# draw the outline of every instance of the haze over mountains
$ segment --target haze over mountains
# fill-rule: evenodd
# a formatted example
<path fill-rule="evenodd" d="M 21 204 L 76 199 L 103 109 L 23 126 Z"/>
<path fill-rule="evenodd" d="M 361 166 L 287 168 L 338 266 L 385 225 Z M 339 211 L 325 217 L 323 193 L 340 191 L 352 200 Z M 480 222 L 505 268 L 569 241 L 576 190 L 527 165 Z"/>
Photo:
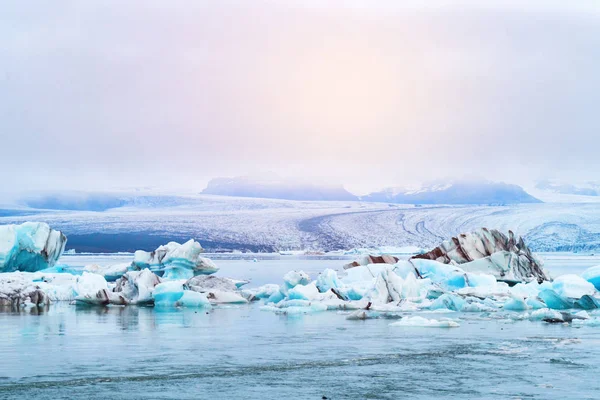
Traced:
<path fill-rule="evenodd" d="M 340 185 L 335 186 L 312 183 L 299 183 L 275 177 L 267 179 L 248 177 L 236 177 L 232 178 L 217 178 L 210 181 L 207 187 L 202 193 L 228 196 L 262 198 L 271 198 L 293 200 L 311 200 L 342 201 L 349 200 L 403 204 L 491 204 L 495 205 L 529 203 L 536 203 L 541 201 L 527 193 L 520 186 L 483 180 L 452 180 L 440 181 L 422 185 L 416 188 L 389 188 L 363 196 L 357 196 L 347 191 Z"/>

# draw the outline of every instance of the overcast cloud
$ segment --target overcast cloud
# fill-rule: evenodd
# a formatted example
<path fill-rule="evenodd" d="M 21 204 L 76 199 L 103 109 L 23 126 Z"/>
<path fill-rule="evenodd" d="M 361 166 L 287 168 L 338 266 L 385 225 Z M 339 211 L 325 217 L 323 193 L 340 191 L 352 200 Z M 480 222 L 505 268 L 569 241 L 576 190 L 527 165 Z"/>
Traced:
<path fill-rule="evenodd" d="M 101 1 L 3 1 L 0 5 L 0 132 L 2 139 L 0 174 L 5 190 L 61 188 L 101 190 L 142 185 L 200 190 L 210 177 L 275 172 L 285 176 L 331 181 L 359 191 L 449 176 L 475 175 L 517 183 L 546 176 L 572 180 L 600 179 L 600 6 L 583 2 L 571 6 L 565 2 L 488 2 L 484 7 L 468 2 L 402 2 L 394 1 Z"/>

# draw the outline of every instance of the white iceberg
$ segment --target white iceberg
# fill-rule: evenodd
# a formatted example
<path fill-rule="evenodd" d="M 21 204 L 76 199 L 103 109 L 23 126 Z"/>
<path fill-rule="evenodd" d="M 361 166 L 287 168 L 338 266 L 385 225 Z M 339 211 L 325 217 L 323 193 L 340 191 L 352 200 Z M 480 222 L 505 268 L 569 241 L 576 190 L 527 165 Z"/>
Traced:
<path fill-rule="evenodd" d="M 4 225 L 0 226 L 0 272 L 24 271 L 29 272 L 33 272 L 49 268 L 53 266 L 64 251 L 67 239 L 64 234 L 59 231 L 51 229 L 48 224 L 37 222 L 26 222 L 20 225 Z"/>

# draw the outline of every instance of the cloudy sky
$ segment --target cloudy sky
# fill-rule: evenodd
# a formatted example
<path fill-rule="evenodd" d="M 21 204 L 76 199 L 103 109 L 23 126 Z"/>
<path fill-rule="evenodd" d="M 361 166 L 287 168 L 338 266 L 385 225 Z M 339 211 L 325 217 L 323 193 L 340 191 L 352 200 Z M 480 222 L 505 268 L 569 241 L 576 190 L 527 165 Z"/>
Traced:
<path fill-rule="evenodd" d="M 0 175 L 6 190 L 53 188 L 107 190 L 120 187 L 151 185 L 164 188 L 201 190 L 211 177 L 274 172 L 284 176 L 340 183 L 356 191 L 451 176 L 480 176 L 517 183 L 546 176 L 571 180 L 600 179 L 600 7 L 597 2 L 507 1 L 474 2 L 456 1 L 228 1 L 141 1 L 45 1 L 32 3 L 8 0 L 0 3 L 0 132 L 2 136 Z"/>

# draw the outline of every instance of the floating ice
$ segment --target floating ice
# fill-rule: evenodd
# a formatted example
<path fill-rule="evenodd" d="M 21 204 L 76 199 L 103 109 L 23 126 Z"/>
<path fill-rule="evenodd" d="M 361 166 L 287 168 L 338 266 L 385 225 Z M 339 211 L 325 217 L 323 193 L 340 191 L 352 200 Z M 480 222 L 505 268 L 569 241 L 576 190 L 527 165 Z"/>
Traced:
<path fill-rule="evenodd" d="M 130 304 L 135 304 L 140 305 L 153 303 L 153 299 L 152 294 L 156 286 L 162 282 L 159 277 L 148 269 L 145 269 L 141 271 L 129 271 L 116 281 L 114 292 L 122 294 L 127 299 Z"/>
<path fill-rule="evenodd" d="M 65 246 L 67 239 L 61 232 L 51 229 L 48 224 L 36 222 L 26 222 L 20 225 L 4 225 L 0 226 L 0 272 L 24 271 L 33 272 L 49 268 L 53 266 L 64 251 Z"/>
<path fill-rule="evenodd" d="M 584 271 L 581 275 L 582 278 L 594 285 L 594 287 L 598 290 L 600 290 L 600 264 L 599 266 L 595 266 L 588 269 Z"/>
<path fill-rule="evenodd" d="M 435 260 L 447 264 L 459 264 L 464 271 L 486 273 L 494 275 L 497 279 L 510 282 L 516 282 L 537 280 L 539 282 L 549 280 L 549 276 L 544 270 L 541 263 L 532 253 L 521 238 L 516 239 L 510 230 L 508 236 L 496 230 L 490 230 L 483 228 L 475 232 L 462 234 L 445 241 L 438 247 L 427 253 L 415 256 L 411 259 L 422 259 Z"/>
<path fill-rule="evenodd" d="M 405 317 L 398 321 L 390 324 L 390 326 L 415 327 L 428 327 L 447 328 L 451 328 L 458 327 L 461 325 L 454 320 L 446 319 L 437 320 L 433 319 L 429 319 L 419 316 L 414 316 L 412 317 Z"/>
<path fill-rule="evenodd" d="M 220 303 L 246 303 L 249 301 L 242 296 L 238 288 L 237 281 L 227 278 L 203 275 L 191 278 L 185 283 L 184 288 L 204 294 L 210 302 L 215 304 Z"/>
<path fill-rule="evenodd" d="M 503 308 L 504 310 L 515 311 L 524 311 L 528 309 L 529 307 L 525 300 L 521 298 L 514 297 L 510 299 L 505 303 L 504 302 Z"/>
<path fill-rule="evenodd" d="M 552 309 L 559 310 L 563 310 L 573 308 L 574 302 L 565 297 L 561 296 L 555 291 L 551 289 L 545 289 L 540 291 L 538 296 L 543 300 L 547 307 Z"/>
<path fill-rule="evenodd" d="M 304 285 L 308 284 L 311 280 L 308 274 L 303 271 L 290 271 L 284 275 L 283 279 L 285 283 L 286 289 L 290 289 L 298 285 Z"/>
<path fill-rule="evenodd" d="M 341 286 L 341 282 L 340 282 L 338 277 L 337 272 L 331 269 L 325 269 L 318 277 L 316 283 L 317 287 L 320 292 L 325 292 L 331 289 L 337 289 Z"/>
<path fill-rule="evenodd" d="M 560 276 L 553 281 L 552 286 L 555 292 L 559 295 L 565 297 L 578 299 L 585 295 L 593 295 L 596 291 L 594 285 L 578 275 L 570 274 Z"/>
<path fill-rule="evenodd" d="M 198 308 L 203 307 L 208 308 L 211 306 L 209 301 L 204 294 L 190 290 L 185 290 L 181 281 L 171 281 L 161 283 L 155 287 L 152 295 L 156 307 L 181 307 Z"/>
<path fill-rule="evenodd" d="M 140 250 L 135 252 L 132 267 L 138 270 L 148 268 L 155 273 L 165 279 L 188 279 L 196 275 L 215 273 L 219 269 L 210 259 L 199 256 L 203 251 L 200 244 L 192 239 L 185 243 L 181 244 L 174 242 L 170 242 L 166 245 L 162 245 L 152 252 L 148 252 Z"/>
<path fill-rule="evenodd" d="M 127 272 L 132 265 L 129 263 L 123 263 L 119 264 L 105 266 L 101 266 L 94 264 L 85 266 L 84 271 L 101 275 L 109 282 L 113 282 L 117 280 L 123 276 Z"/>

